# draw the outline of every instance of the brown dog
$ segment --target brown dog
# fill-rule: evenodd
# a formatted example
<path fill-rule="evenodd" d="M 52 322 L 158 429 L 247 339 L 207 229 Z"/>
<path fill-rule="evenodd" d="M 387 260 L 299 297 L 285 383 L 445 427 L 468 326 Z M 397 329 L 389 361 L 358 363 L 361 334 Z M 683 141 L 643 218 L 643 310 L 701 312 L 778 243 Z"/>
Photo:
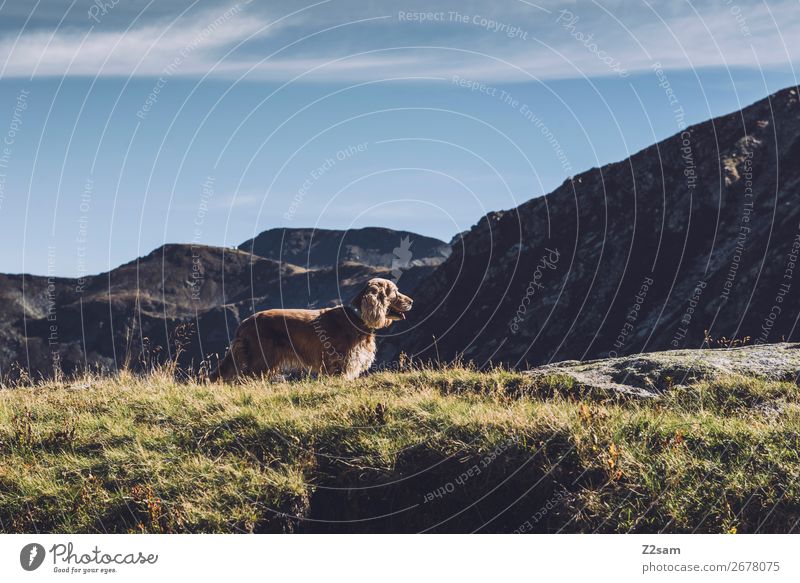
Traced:
<path fill-rule="evenodd" d="M 229 381 L 240 375 L 256 376 L 284 371 L 303 370 L 325 374 L 341 375 L 352 380 L 368 369 L 374 361 L 376 349 L 374 330 L 391 326 L 393 320 L 402 320 L 411 308 L 413 299 L 400 293 L 394 282 L 381 278 L 372 278 L 351 302 L 351 307 L 341 306 L 317 310 L 293 309 L 273 309 L 259 312 L 245 319 L 238 328 L 227 354 L 210 376 L 211 381 Z"/>

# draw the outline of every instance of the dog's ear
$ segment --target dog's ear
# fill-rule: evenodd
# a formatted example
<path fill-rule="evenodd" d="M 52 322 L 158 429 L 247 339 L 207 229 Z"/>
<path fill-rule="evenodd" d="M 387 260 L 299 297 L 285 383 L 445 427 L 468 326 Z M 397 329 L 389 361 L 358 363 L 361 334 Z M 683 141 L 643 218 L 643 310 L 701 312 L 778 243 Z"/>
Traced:
<path fill-rule="evenodd" d="M 365 294 L 367 291 L 367 287 L 364 287 L 358 294 L 354 296 L 350 303 L 351 306 L 357 310 L 361 310 L 361 304 Z"/>
<path fill-rule="evenodd" d="M 382 302 L 378 297 L 379 291 L 375 286 L 368 283 L 362 291 L 352 300 L 352 305 L 360 310 L 361 320 L 370 328 L 376 329 L 385 327 L 387 323 L 385 302 Z"/>

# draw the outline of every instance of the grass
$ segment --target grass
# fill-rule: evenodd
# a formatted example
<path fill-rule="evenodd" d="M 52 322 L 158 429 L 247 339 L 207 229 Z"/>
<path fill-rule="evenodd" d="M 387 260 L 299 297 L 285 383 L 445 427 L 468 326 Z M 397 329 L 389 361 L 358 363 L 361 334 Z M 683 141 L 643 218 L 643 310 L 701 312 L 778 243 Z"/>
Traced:
<path fill-rule="evenodd" d="M 558 376 L 536 381 L 521 373 L 499 370 L 484 372 L 457 368 L 373 374 L 353 382 L 331 379 L 213 385 L 176 381 L 168 375 L 94 377 L 0 389 L 0 532 L 415 532 L 419 531 L 626 532 L 784 532 L 800 530 L 800 391 L 797 385 L 739 377 L 670 388 L 662 398 L 640 401 L 587 392 Z"/>

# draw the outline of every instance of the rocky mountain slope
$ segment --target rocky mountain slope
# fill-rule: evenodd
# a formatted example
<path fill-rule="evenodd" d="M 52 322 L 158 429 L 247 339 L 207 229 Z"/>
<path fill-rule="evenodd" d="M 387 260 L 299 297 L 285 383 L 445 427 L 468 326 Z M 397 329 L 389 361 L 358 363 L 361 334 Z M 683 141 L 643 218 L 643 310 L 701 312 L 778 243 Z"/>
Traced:
<path fill-rule="evenodd" d="M 355 231 L 321 231 L 318 238 L 325 241 L 325 252 L 342 248 L 341 256 L 327 255 L 317 264 L 300 266 L 282 257 L 278 250 L 259 246 L 258 241 L 292 241 L 291 260 L 303 261 L 310 254 L 315 257 L 317 234 L 307 229 L 274 229 L 257 236 L 255 250 L 264 252 L 267 257 L 241 250 L 197 245 L 166 244 L 145 256 L 107 272 L 84 280 L 23 275 L 0 275 L 0 343 L 0 374 L 13 376 L 21 374 L 52 375 L 55 363 L 63 372 L 95 367 L 113 370 L 124 364 L 138 366 L 173 358 L 179 349 L 179 363 L 196 369 L 205 356 L 222 353 L 239 322 L 254 311 L 275 307 L 320 307 L 349 301 L 368 278 L 378 276 L 402 280 L 403 289 L 410 292 L 450 253 L 446 243 L 415 234 L 384 229 L 363 229 Z M 241 246 L 253 248 L 252 241 Z"/>
<path fill-rule="evenodd" d="M 401 349 L 423 359 L 449 360 L 459 356 L 482 365 L 492 361 L 518 366 L 570 359 L 603 358 L 654 350 L 702 346 L 707 332 L 711 345 L 726 345 L 732 337 L 752 343 L 797 339 L 800 236 L 800 108 L 797 89 L 790 88 L 736 112 L 691 127 L 624 160 L 576 175 L 545 197 L 533 199 L 513 210 L 491 213 L 453 245 L 453 254 L 416 290 L 415 317 L 404 323 L 405 333 L 383 350 L 383 360 L 391 361 Z"/>

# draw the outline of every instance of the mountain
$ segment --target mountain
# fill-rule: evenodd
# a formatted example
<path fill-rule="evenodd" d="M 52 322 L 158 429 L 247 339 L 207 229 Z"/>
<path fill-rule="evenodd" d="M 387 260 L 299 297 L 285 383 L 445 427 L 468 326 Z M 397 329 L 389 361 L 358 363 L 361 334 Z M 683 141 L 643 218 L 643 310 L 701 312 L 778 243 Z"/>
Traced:
<path fill-rule="evenodd" d="M 385 362 L 396 358 L 401 350 L 422 359 L 445 360 L 461 357 L 481 365 L 491 362 L 517 366 L 569 359 L 598 358 L 664 349 L 702 346 L 707 335 L 710 345 L 730 345 L 732 338 L 748 344 L 798 339 L 797 322 L 800 315 L 800 107 L 797 89 L 790 87 L 744 109 L 686 129 L 621 161 L 574 176 L 548 195 L 528 201 L 516 209 L 490 213 L 454 243 L 452 255 L 416 289 L 414 317 L 403 323 L 397 339 L 384 345 L 380 355 Z"/>
<path fill-rule="evenodd" d="M 270 230 L 255 238 L 263 243 L 255 247 L 267 257 L 242 250 L 199 245 L 169 244 L 113 270 L 80 280 L 27 275 L 0 275 L 0 295 L 4 308 L 0 312 L 0 376 L 26 374 L 50 376 L 56 363 L 65 372 L 95 367 L 113 370 L 124 364 L 140 366 L 177 357 L 180 365 L 196 369 L 204 358 L 223 353 L 239 322 L 254 311 L 277 307 L 321 307 L 349 301 L 369 277 L 401 278 L 403 289 L 411 292 L 450 253 L 448 245 L 440 241 L 407 232 L 396 232 L 386 229 L 360 229 L 351 245 L 346 231 L 323 231 L 322 236 L 329 246 L 334 241 L 347 241 L 348 254 L 338 263 L 299 266 L 281 258 L 280 248 L 271 249 L 262 245 L 265 240 L 312 241 L 311 229 Z M 368 253 L 355 256 L 356 242 L 360 243 Z M 294 253 L 290 259 L 302 260 L 302 253 Z M 253 248 L 252 241 L 241 246 Z"/>
<path fill-rule="evenodd" d="M 237 323 L 254 311 L 270 307 L 322 306 L 349 300 L 368 277 L 398 278 L 401 289 L 416 298 L 411 318 L 392 327 L 379 344 L 379 362 L 389 366 L 404 352 L 423 360 L 465 359 L 480 365 L 500 363 L 518 367 L 568 359 L 604 358 L 667 349 L 797 340 L 800 315 L 800 107 L 797 89 L 789 88 L 734 113 L 692 126 L 621 161 L 574 176 L 548 195 L 531 200 L 514 209 L 489 213 L 476 226 L 447 243 L 411 233 L 374 228 L 345 231 L 282 229 L 267 230 L 234 250 L 190 245 L 165 245 L 145 257 L 84 281 L 23 275 L 0 275 L 0 375 L 17 365 L 37 374 L 52 374 L 54 354 L 65 371 L 95 365 L 111 369 L 123 364 L 171 358 L 180 345 L 180 364 L 196 368 L 203 357 L 223 352 Z"/>
<path fill-rule="evenodd" d="M 412 265 L 437 265 L 450 254 L 450 246 L 439 240 L 405 231 L 397 231 L 385 228 L 370 227 L 358 229 L 340 230 L 318 229 L 270 229 L 240 245 L 239 249 L 267 258 L 308 267 L 327 267 L 344 262 L 355 262 L 376 267 L 391 266 L 393 261 L 404 260 Z"/>

